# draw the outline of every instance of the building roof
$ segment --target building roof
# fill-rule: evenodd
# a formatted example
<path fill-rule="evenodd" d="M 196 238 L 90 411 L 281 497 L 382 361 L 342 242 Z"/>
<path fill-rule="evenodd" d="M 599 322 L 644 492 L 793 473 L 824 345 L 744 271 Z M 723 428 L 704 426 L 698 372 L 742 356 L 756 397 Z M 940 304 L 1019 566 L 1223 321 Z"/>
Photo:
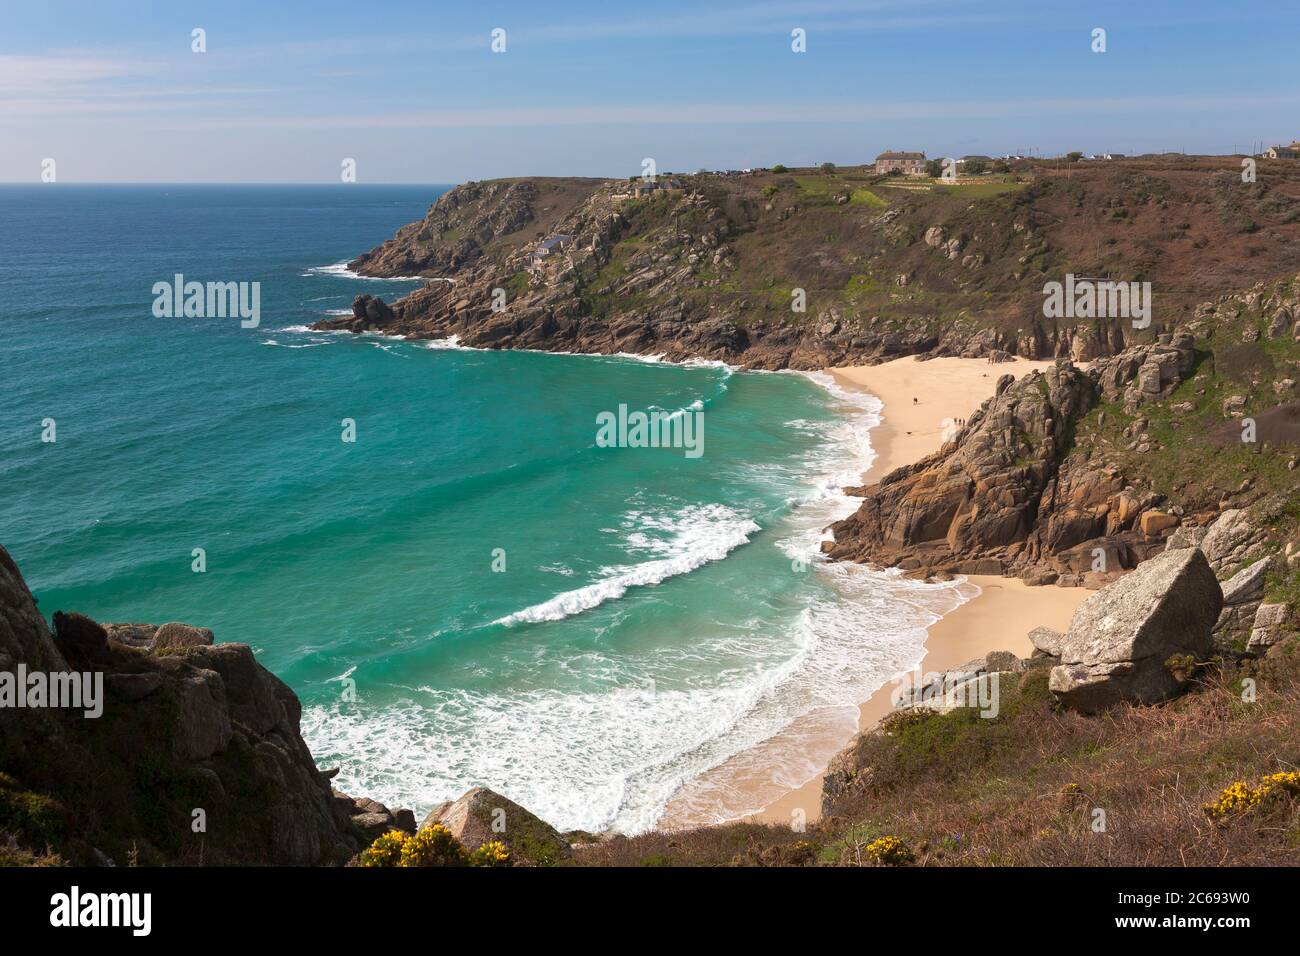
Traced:
<path fill-rule="evenodd" d="M 885 160 L 924 160 L 925 156 L 924 152 L 893 151 L 885 151 L 876 157 L 876 161 Z"/>
<path fill-rule="evenodd" d="M 548 250 L 571 240 L 573 236 L 565 235 L 555 235 L 546 239 L 539 243 L 540 247 Z"/>

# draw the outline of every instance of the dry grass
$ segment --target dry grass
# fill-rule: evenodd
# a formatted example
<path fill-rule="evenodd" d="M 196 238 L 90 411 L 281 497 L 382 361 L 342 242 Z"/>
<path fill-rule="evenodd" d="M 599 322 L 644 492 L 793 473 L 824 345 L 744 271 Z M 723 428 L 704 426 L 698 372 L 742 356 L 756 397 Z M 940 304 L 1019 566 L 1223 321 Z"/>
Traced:
<path fill-rule="evenodd" d="M 1214 823 L 1204 810 L 1231 783 L 1300 767 L 1300 643 L 1276 647 L 1267 659 L 1203 674 L 1188 695 L 1160 707 L 1118 707 L 1094 718 L 1059 709 L 1046 689 L 1046 670 L 1030 670 L 1017 686 L 1003 688 L 1001 714 L 992 721 L 963 710 L 945 715 L 896 716 L 885 733 L 860 737 L 856 754 L 857 777 L 849 791 L 827 808 L 830 815 L 803 835 L 783 828 L 743 824 L 617 840 L 581 851 L 579 862 L 602 865 L 758 865 L 857 864 L 866 860 L 862 849 L 881 837 L 898 836 L 916 852 L 916 865 L 1127 866 L 1255 865 L 1300 864 L 1300 798 L 1285 796 L 1255 810 Z M 1243 680 L 1255 680 L 1256 701 L 1242 700 Z"/>

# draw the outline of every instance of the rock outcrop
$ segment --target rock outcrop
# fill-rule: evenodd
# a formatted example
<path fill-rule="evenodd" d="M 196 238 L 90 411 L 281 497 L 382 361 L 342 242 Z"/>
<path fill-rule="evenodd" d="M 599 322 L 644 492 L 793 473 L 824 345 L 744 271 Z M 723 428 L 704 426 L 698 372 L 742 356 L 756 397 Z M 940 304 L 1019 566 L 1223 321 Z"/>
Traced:
<path fill-rule="evenodd" d="M 1266 556 L 1246 566 L 1221 584 L 1223 596 L 1223 609 L 1214 627 L 1216 645 L 1226 651 L 1232 650 L 1235 644 L 1249 636 L 1265 591 L 1265 578 L 1271 562 Z"/>
<path fill-rule="evenodd" d="M 862 490 L 865 501 L 854 515 L 832 526 L 835 540 L 822 546 L 830 557 L 899 567 L 918 576 L 939 572 L 1019 575 L 1032 584 L 1102 586 L 1162 550 L 1182 519 L 1160 508 L 1160 496 L 1136 490 L 1117 469 L 1080 456 L 1068 456 L 1076 424 L 1098 401 L 1130 395 L 1136 403 L 1163 396 L 1191 370 L 1194 352 L 1190 335 L 1177 333 L 1093 364 L 1085 374 L 1064 359 L 1044 373 L 1032 373 L 1017 380 L 1003 375 L 991 397 L 956 436 L 933 455 L 886 475 L 878 484 Z M 1144 387 L 1139 378 L 1143 368 L 1151 371 Z"/>
<path fill-rule="evenodd" d="M 891 703 L 898 710 L 919 709 L 946 712 L 963 707 L 977 708 L 991 716 L 996 715 L 1000 679 L 1018 676 L 1026 670 L 1027 664 L 1010 651 L 993 651 L 986 655 L 940 673 L 925 674 L 921 680 L 902 685 L 891 696 Z"/>
<path fill-rule="evenodd" d="M 1190 656 L 1194 662 L 1204 662 L 1212 650 L 1212 628 L 1222 608 L 1222 591 L 1204 554 L 1199 549 L 1175 549 L 1149 560 L 1116 582 L 1093 594 L 1080 606 L 1058 648 L 1061 663 L 1051 669 L 1049 688 L 1064 704 L 1085 712 L 1094 712 L 1124 701 L 1151 705 L 1181 693 L 1184 683 L 1167 663 L 1171 657 Z"/>
<path fill-rule="evenodd" d="M 864 492 L 865 499 L 857 513 L 833 526 L 835 540 L 822 546 L 832 558 L 862 560 L 925 572 L 1002 573 L 1017 561 L 1034 531 L 1045 491 L 1056 474 L 1071 423 L 1091 407 L 1095 387 L 1085 374 L 1063 360 L 1045 373 L 1032 373 L 1017 381 L 1007 374 L 998 381 L 995 394 L 939 452 L 893 472 Z"/>
<path fill-rule="evenodd" d="M 349 268 L 367 275 L 387 277 L 443 276 L 481 257 L 485 247 L 497 239 L 521 229 L 535 218 L 534 206 L 538 198 L 538 189 L 533 181 L 516 179 L 466 183 L 449 191 L 430 207 L 424 219 L 403 227 L 393 238 L 349 263 Z"/>
<path fill-rule="evenodd" d="M 571 856 L 571 847 L 554 828 L 527 810 L 505 797 L 487 788 L 474 787 L 456 800 L 443 803 L 433 809 L 420 824 L 421 828 L 436 823 L 443 824 L 468 851 L 473 852 L 486 842 L 499 841 L 509 849 L 512 863 L 519 865 L 552 865 Z"/>
<path fill-rule="evenodd" d="M 1283 627 L 1287 620 L 1288 612 L 1288 605 L 1281 603 L 1261 603 L 1256 611 L 1248 638 L 1247 649 L 1253 653 L 1261 653 L 1280 641 L 1285 634 Z"/>
<path fill-rule="evenodd" d="M 1226 197 L 1217 161 L 1207 161 L 1194 189 L 1181 170 L 1147 167 L 1137 172 L 1121 161 L 1083 169 L 1025 168 L 1014 195 L 969 199 L 962 192 L 909 190 L 887 180 L 864 185 L 829 173 L 823 190 L 787 173 L 758 170 L 745 176 L 667 175 L 654 188 L 620 179 L 534 178 L 465 183 L 444 193 L 423 217 L 350 264 L 371 277 L 419 276 L 442 279 L 393 303 L 391 332 L 417 338 L 456 337 L 475 347 L 662 354 L 671 359 L 706 357 L 752 368 L 815 368 L 834 363 L 860 364 L 908 354 L 978 357 L 1003 354 L 1086 362 L 1114 355 L 1145 337 L 1120 317 L 1048 318 L 1043 315 L 1043 284 L 1061 279 L 1084 251 L 1107 248 L 1114 261 L 1137 261 L 1162 295 L 1157 319 L 1186 314 L 1205 297 L 1193 288 L 1220 295 L 1294 267 L 1285 242 L 1246 246 L 1248 235 L 1202 212 Z M 1132 371 L 1132 402 L 1138 404 L 1166 392 L 1178 356 L 1153 348 Z M 1200 241 L 1214 244 L 1234 267 L 1206 272 L 1181 250 L 1185 234 L 1168 229 L 1166 220 L 1184 216 L 1198 225 Z M 1088 210 L 1125 207 L 1134 195 L 1134 174 L 1163 197 L 1159 222 L 1092 216 Z M 1274 196 L 1233 197 L 1263 229 L 1289 230 L 1295 203 Z M 1293 296 L 1270 301 L 1270 336 L 1290 335 L 1296 313 Z M 364 331 L 365 324 L 350 317 L 322 321 L 318 327 Z M 807 315 L 791 311 L 790 287 L 807 291 Z"/>
<path fill-rule="evenodd" d="M 80 614 L 56 612 L 51 634 L 12 558 L 0 547 L 0 671 L 103 674 L 102 714 L 88 717 L 83 709 L 0 707 L 0 784 L 51 810 L 55 822 L 4 824 L 11 838 L 35 853 L 50 847 L 71 863 L 340 865 L 361 848 L 368 834 L 356 819 L 364 812 L 353 799 L 330 789 L 329 774 L 318 770 L 300 732 L 300 703 L 291 689 L 259 664 L 246 644 L 214 644 L 211 631 L 182 624 L 100 624 Z M 382 826 L 401 825 L 400 815 L 389 815 Z"/>
<path fill-rule="evenodd" d="M 1200 547 L 1214 571 L 1221 572 L 1246 562 L 1252 562 L 1263 556 L 1266 550 L 1267 534 L 1251 516 L 1246 509 L 1229 509 L 1222 512 L 1210 526 L 1201 542 Z"/>

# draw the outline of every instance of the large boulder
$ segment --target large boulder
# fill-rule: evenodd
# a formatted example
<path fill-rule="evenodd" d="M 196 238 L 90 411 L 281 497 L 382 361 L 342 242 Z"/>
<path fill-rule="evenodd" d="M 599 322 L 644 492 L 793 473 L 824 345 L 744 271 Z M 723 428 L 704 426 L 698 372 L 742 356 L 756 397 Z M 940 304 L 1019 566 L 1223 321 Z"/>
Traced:
<path fill-rule="evenodd" d="M 1271 563 L 1270 558 L 1264 557 L 1245 567 L 1221 584 L 1224 602 L 1223 609 L 1214 628 L 1218 646 L 1225 651 L 1230 651 L 1235 643 L 1249 634 L 1257 611 L 1264 594 L 1265 578 Z"/>
<path fill-rule="evenodd" d="M 1265 553 L 1267 533 L 1254 522 L 1245 509 L 1230 509 L 1222 512 L 1209 528 L 1200 545 L 1212 569 L 1218 573 L 1245 562 L 1256 560 Z"/>
<path fill-rule="evenodd" d="M 1060 664 L 1052 668 L 1049 686 L 1060 701 L 1083 712 L 1094 712 L 1124 701 L 1149 704 L 1170 698 L 1181 692 L 1183 684 L 1165 664 L 1172 655 L 1188 655 L 1203 661 L 1212 648 L 1212 629 L 1224 604 L 1220 586 L 1204 554 L 1196 548 L 1170 550 L 1140 565 L 1137 569 L 1089 597 L 1076 612 L 1069 630 L 1059 645 Z"/>
<path fill-rule="evenodd" d="M 1028 636 L 1035 649 L 1032 656 L 1040 658 L 1045 657 L 1059 658 L 1061 651 L 1061 646 L 1065 635 L 1054 629 L 1043 626 L 1039 626 L 1031 630 Z"/>
<path fill-rule="evenodd" d="M 1261 603 L 1257 608 L 1248 642 L 1248 650 L 1255 653 L 1263 652 L 1283 638 L 1288 608 L 1285 603 Z"/>
<path fill-rule="evenodd" d="M 151 640 L 152 650 L 177 649 L 187 647 L 211 646 L 214 642 L 213 632 L 206 628 L 199 628 L 179 622 L 169 622 L 157 628 Z M 125 636 L 129 637 L 134 633 L 128 630 L 138 625 L 115 625 L 115 630 L 119 631 Z"/>
<path fill-rule="evenodd" d="M 345 862 L 363 846 L 367 831 L 356 820 L 355 801 L 336 799 L 300 733 L 301 705 L 292 690 L 258 663 L 250 648 L 242 644 L 214 644 L 209 630 L 175 622 L 160 628 L 150 624 L 102 624 L 78 613 L 55 611 L 52 634 L 12 559 L 0 546 L 0 670 L 87 671 L 102 675 L 106 696 L 97 715 L 74 708 L 0 708 L 0 766 L 7 780 L 21 785 L 24 800 L 59 805 L 62 824 L 54 831 L 26 826 L 26 817 L 3 821 L 4 839 L 30 853 L 51 849 L 70 864 L 85 865 L 136 859 L 143 865 L 316 865 Z M 392 822 L 411 828 L 414 821 L 409 811 L 397 811 Z"/>
<path fill-rule="evenodd" d="M 0 671 L 13 673 L 21 662 L 31 671 L 57 672 L 67 670 L 67 664 L 17 567 L 6 551 L 0 546 Z M 53 709 L 0 707 L 0 767 L 10 771 L 15 760 L 31 751 L 38 753 L 43 749 L 43 739 L 55 717 Z"/>
<path fill-rule="evenodd" d="M 448 828 L 454 837 L 469 851 L 477 850 L 483 843 L 495 840 L 507 845 L 513 863 L 525 865 L 551 865 L 569 857 L 572 849 L 555 828 L 507 798 L 487 788 L 475 787 L 455 801 L 438 805 L 425 818 L 420 827 L 439 823 Z"/>

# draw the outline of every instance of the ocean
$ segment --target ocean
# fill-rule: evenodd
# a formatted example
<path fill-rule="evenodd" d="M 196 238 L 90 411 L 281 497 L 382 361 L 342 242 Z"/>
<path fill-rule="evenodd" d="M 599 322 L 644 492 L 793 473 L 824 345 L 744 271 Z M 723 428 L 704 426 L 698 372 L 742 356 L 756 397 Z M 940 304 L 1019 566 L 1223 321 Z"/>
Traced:
<path fill-rule="evenodd" d="M 882 409 L 871 396 L 838 392 L 827 379 L 791 373 L 744 373 L 719 364 L 463 349 L 454 344 L 311 332 L 307 326 L 367 292 L 392 300 L 420 282 L 357 278 L 343 264 L 419 217 L 446 186 L 107 186 L 44 184 L 0 186 L 0 541 L 17 560 L 47 617 L 62 608 L 107 621 L 183 621 L 213 629 L 219 642 L 244 642 L 303 698 L 303 733 L 322 767 L 341 767 L 337 787 L 422 813 L 476 784 L 495 788 L 559 827 L 636 833 L 653 826 L 677 788 L 765 739 L 790 735 L 772 774 L 777 789 L 806 781 L 831 754 L 793 731 L 813 717 L 845 739 L 856 727 L 858 701 L 921 658 L 926 625 L 961 601 L 956 588 L 819 560 L 824 525 L 855 507 L 840 491 L 871 463 L 870 432 Z M 260 322 L 249 328 L 236 317 L 156 317 L 154 285 L 180 275 L 201 282 L 259 282 Z M 623 407 L 702 420 L 701 455 L 680 448 L 612 447 L 597 441 L 597 417 Z M 720 791 L 693 797 L 701 823 L 759 809 L 764 795 Z"/>

